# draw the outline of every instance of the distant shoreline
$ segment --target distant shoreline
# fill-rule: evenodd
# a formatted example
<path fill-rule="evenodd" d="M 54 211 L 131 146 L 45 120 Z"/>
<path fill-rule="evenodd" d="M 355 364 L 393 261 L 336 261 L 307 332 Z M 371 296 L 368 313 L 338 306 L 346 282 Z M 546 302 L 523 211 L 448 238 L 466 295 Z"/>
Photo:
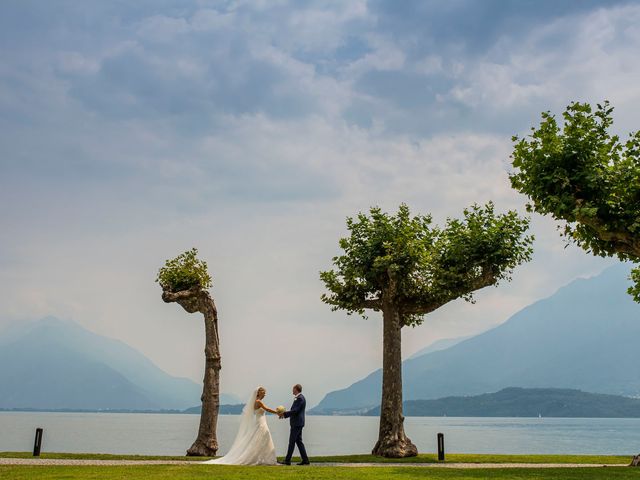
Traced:
<path fill-rule="evenodd" d="M 0 413 L 5 412 L 40 413 L 124 413 L 147 414 L 184 414 L 191 415 L 200 414 L 199 407 L 193 407 L 185 410 L 171 409 L 152 410 L 118 409 L 77 409 L 67 408 L 63 409 L 17 408 L 0 408 Z M 236 415 L 240 413 L 244 405 L 220 405 L 220 414 L 227 415 Z"/>
<path fill-rule="evenodd" d="M 499 418 L 640 418 L 640 399 L 615 395 L 592 393 L 571 389 L 509 387 L 498 392 L 471 396 L 453 396 L 430 400 L 408 400 L 403 403 L 404 415 L 410 417 Z M 0 412 L 99 413 L 179 414 L 188 414 L 199 415 L 201 407 L 195 406 L 184 410 L 174 409 L 80 409 L 66 408 L 62 409 L 38 408 L 0 408 Z M 310 416 L 379 416 L 379 407 L 373 406 L 357 408 L 324 410 L 315 408 L 307 412 Z M 219 411 L 220 415 L 239 415 L 242 411 L 244 404 L 222 404 Z"/>
<path fill-rule="evenodd" d="M 429 400 L 408 400 L 402 403 L 405 417 L 433 417 L 512 418 L 640 418 L 640 399 L 615 395 L 585 392 L 573 389 L 509 387 L 494 393 L 489 393 L 472 396 L 452 396 Z M 344 409 L 314 409 L 309 413 L 322 415 L 351 416 L 378 416 L 380 411 L 378 406 Z"/>

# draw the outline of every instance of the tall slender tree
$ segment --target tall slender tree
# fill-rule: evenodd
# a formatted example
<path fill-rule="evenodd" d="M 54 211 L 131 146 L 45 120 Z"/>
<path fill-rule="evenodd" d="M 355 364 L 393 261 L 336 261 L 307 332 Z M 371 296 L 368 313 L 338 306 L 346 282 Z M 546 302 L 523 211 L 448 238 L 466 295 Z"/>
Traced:
<path fill-rule="evenodd" d="M 542 120 L 538 128 L 532 128 L 532 133 L 524 138 L 512 137 L 515 144 L 512 159 L 515 170 L 510 177 L 513 188 L 529 197 L 529 209 L 561 221 L 564 225 L 563 234 L 586 251 L 601 257 L 616 256 L 621 260 L 634 262 L 638 265 L 631 271 L 631 278 L 634 283 L 627 291 L 640 303 L 640 130 L 633 133 L 624 141 L 610 131 L 613 125 L 612 108 L 607 101 L 594 107 L 586 103 L 573 102 L 563 112 L 563 127 L 559 126 L 555 117 L 549 112 L 542 113 Z"/>
<path fill-rule="evenodd" d="M 360 213 L 356 218 L 347 218 L 347 225 L 350 235 L 338 241 L 343 254 L 333 258 L 334 269 L 322 272 L 320 276 L 328 291 L 321 299 L 335 310 L 341 309 L 350 314 L 358 314 L 366 318 L 365 309 L 383 313 L 383 374 L 381 408 L 378 440 L 372 451 L 374 455 L 397 458 L 417 455 L 417 449 L 406 435 L 403 427 L 401 333 L 403 327 L 421 325 L 425 315 L 453 300 L 460 298 L 473 302 L 473 291 L 510 279 L 510 274 L 516 266 L 530 259 L 532 237 L 525 235 L 530 222 L 513 211 L 496 216 L 492 202 L 484 206 L 474 205 L 465 211 L 462 220 L 448 219 L 443 229 L 433 225 L 431 216 L 411 216 L 409 208 L 403 204 L 394 216 L 371 207 L 369 215 Z"/>
<path fill-rule="evenodd" d="M 175 302 L 189 313 L 199 312 L 204 316 L 205 332 L 205 368 L 202 397 L 201 395 L 202 408 L 197 438 L 187 452 L 188 456 L 215 456 L 218 446 L 216 430 L 219 410 L 219 373 L 221 369 L 221 359 L 218 329 L 218 319 L 216 306 L 208 290 L 213 285 L 205 262 L 197 258 L 197 249 L 194 248 L 171 260 L 167 260 L 164 266 L 160 269 L 156 280 L 162 288 L 162 298 L 164 302 L 169 303 Z"/>

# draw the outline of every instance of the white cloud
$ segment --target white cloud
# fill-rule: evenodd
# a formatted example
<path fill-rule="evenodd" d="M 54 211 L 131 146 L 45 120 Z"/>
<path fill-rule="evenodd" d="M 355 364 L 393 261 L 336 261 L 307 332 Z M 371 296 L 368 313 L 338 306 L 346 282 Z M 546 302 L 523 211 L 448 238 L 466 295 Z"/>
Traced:
<path fill-rule="evenodd" d="M 235 16 L 234 12 L 222 13 L 212 9 L 201 9 L 196 12 L 191 19 L 190 23 L 195 31 L 202 31 L 217 30 L 221 28 L 230 26 L 233 22 Z"/>
<path fill-rule="evenodd" d="M 94 74 L 99 70 L 100 66 L 99 62 L 94 59 L 85 56 L 77 52 L 61 52 L 59 59 L 59 67 L 64 73 L 79 74 Z"/>
<path fill-rule="evenodd" d="M 424 75 L 429 76 L 436 74 L 442 73 L 444 70 L 442 57 L 438 55 L 431 54 L 426 56 L 420 60 L 416 61 L 414 65 L 414 69 L 418 72 Z"/>
<path fill-rule="evenodd" d="M 370 71 L 395 71 L 400 70 L 405 66 L 406 56 L 402 49 L 395 45 L 392 41 L 376 35 L 369 35 L 367 38 L 369 46 L 374 50 L 351 63 L 344 69 L 347 75 L 351 78 L 356 78 Z"/>
<path fill-rule="evenodd" d="M 621 106 L 631 103 L 640 108 L 640 65 L 632 60 L 640 47 L 640 5 L 631 4 L 558 18 L 549 24 L 536 27 L 523 39 L 503 38 L 479 62 L 473 62 L 450 91 L 450 96 L 456 100 L 475 108 L 501 111 L 542 106 L 539 110 L 550 108 L 561 108 L 571 100 L 601 101 L 606 98 Z"/>
<path fill-rule="evenodd" d="M 332 52 L 344 44 L 349 32 L 349 25 L 353 22 L 362 22 L 368 24 L 372 24 L 374 20 L 368 10 L 366 0 L 356 0 L 347 2 L 333 2 L 333 4 L 326 4 L 301 11 L 292 10 L 286 22 L 289 39 L 286 43 L 290 51 L 299 50 L 317 52 Z"/>
<path fill-rule="evenodd" d="M 53 314 L 70 317 L 91 328 L 133 344 L 171 373 L 201 378 L 201 320 L 161 301 L 154 273 L 166 258 L 197 245 L 213 271 L 215 296 L 220 306 L 224 361 L 223 390 L 240 392 L 260 382 L 280 391 L 301 380 L 317 401 L 326 390 L 343 386 L 380 365 L 380 324 L 376 316 L 367 322 L 331 311 L 318 300 L 322 290 L 317 271 L 327 268 L 345 231 L 344 218 L 376 204 L 390 211 L 406 201 L 416 213 L 432 212 L 439 223 L 473 202 L 495 201 L 498 209 L 522 208 L 525 200 L 510 189 L 507 174 L 511 144 L 503 129 L 521 130 L 512 117 L 527 118 L 576 98 L 610 99 L 619 106 L 623 126 L 637 124 L 640 71 L 634 61 L 640 40 L 637 5 L 606 9 L 559 19 L 525 34 L 519 43 L 503 38 L 486 52 L 466 58 L 456 46 L 449 57 L 438 51 L 409 52 L 408 44 L 379 31 L 379 21 L 362 1 L 315 6 L 306 12 L 285 3 L 235 2 L 225 13 L 203 8 L 149 16 L 98 36 L 75 32 L 88 43 L 28 46 L 0 66 L 0 100 L 4 113 L 0 137 L 6 153 L 0 161 L 0 202 L 17 207 L 0 212 L 0 288 L 10 300 L 0 307 L 2 321 Z M 407 354 L 435 339 L 478 332 L 500 322 L 516 310 L 578 276 L 594 273 L 608 263 L 572 247 L 565 250 L 551 220 L 535 217 L 536 255 L 532 263 L 517 270 L 512 284 L 481 292 L 476 305 L 457 302 L 429 316 L 423 327 L 405 333 Z M 420 76 L 420 89 L 433 87 L 433 103 L 413 101 L 423 90 L 373 94 L 357 82 L 366 72 Z M 345 113 L 359 101 L 371 108 L 371 122 L 355 122 Z M 339 60 L 332 56 L 355 38 L 355 46 Z"/>
<path fill-rule="evenodd" d="M 447 215 L 456 216 L 472 201 L 496 200 L 501 210 L 521 205 L 521 200 L 509 189 L 503 167 L 508 146 L 501 137 L 472 134 L 435 137 L 418 143 L 402 137 L 377 137 L 362 129 L 316 117 L 303 121 L 278 121 L 259 115 L 236 118 L 223 133 L 207 137 L 179 154 L 173 149 L 163 155 L 163 175 L 173 172 L 166 189 L 150 190 L 143 180 L 158 168 L 156 163 L 142 157 L 134 183 L 121 193 L 92 192 L 82 185 L 73 186 L 68 199 L 77 198 L 80 203 L 46 202 L 52 191 L 44 191 L 37 214 L 5 240 L 26 263 L 3 272 L 0 287 L 14 302 L 4 308 L 4 316 L 29 317 L 51 313 L 75 319 L 101 333 L 117 337 L 141 349 L 170 372 L 198 379 L 202 369 L 200 320 L 162 302 L 153 275 L 165 258 L 196 245 L 213 270 L 215 294 L 221 313 L 226 390 L 240 392 L 249 384 L 262 383 L 283 390 L 293 381 L 303 381 L 319 395 L 327 389 L 340 387 L 379 365 L 379 322 L 375 317 L 367 322 L 332 312 L 318 300 L 322 290 L 317 271 L 328 267 L 344 229 L 344 218 L 377 203 L 392 211 L 404 200 L 418 212 L 432 212 L 440 222 Z M 481 330 L 500 321 L 510 313 L 567 278 L 550 281 L 539 265 L 534 277 L 546 279 L 544 287 L 531 288 L 525 280 L 516 290 L 497 290 L 480 296 L 479 306 L 455 305 L 429 319 L 426 325 L 412 332 L 405 351 L 417 349 L 433 336 Z M 251 200 L 253 191 L 243 190 L 240 196 L 228 199 L 210 194 L 228 182 L 237 182 L 236 188 L 260 189 L 272 184 L 289 191 L 302 181 L 318 183 L 333 194 L 268 204 Z M 235 162 L 248 177 L 217 177 L 219 170 Z M 139 130 L 121 131 L 120 143 L 133 145 L 141 139 Z M 565 258 L 565 252 L 551 253 L 540 251 L 543 262 Z M 251 369 L 245 363 L 279 365 L 279 369 Z M 173 207 L 187 199 L 191 206 L 186 214 Z M 148 143 L 162 149 L 164 142 L 150 137 Z M 116 228 L 100 226 L 107 215 Z M 304 372 L 299 363 L 300 352 L 304 352 Z M 114 198 L 124 194 L 125 203 Z"/>
<path fill-rule="evenodd" d="M 143 39 L 161 43 L 169 43 L 174 41 L 175 37 L 189 32 L 190 26 L 187 20 L 183 18 L 176 18 L 160 15 L 155 15 L 145 18 L 140 24 L 138 31 L 138 35 Z"/>

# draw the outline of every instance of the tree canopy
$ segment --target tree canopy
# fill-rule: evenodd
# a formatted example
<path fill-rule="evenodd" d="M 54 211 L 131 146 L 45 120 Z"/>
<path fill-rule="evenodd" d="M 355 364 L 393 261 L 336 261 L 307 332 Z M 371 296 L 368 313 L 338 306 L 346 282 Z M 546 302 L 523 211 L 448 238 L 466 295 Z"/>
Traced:
<path fill-rule="evenodd" d="M 194 288 L 207 289 L 212 286 L 212 279 L 208 272 L 207 263 L 197 258 L 198 251 L 195 247 L 166 262 L 164 266 L 159 269 L 158 275 L 156 280 L 165 291 L 174 292 L 178 292 L 188 290 Z"/>
<path fill-rule="evenodd" d="M 564 222 L 563 234 L 586 251 L 598 256 L 616 256 L 621 260 L 640 261 L 640 131 L 630 134 L 627 140 L 622 141 L 618 135 L 610 133 L 613 122 L 612 115 L 613 109 L 607 101 L 594 107 L 586 103 L 572 102 L 563 113 L 564 126 L 559 126 L 555 117 L 549 112 L 544 112 L 539 127 L 531 129 L 532 133 L 525 138 L 513 137 L 514 147 L 512 162 L 515 172 L 510 175 L 512 187 L 530 198 L 529 209 Z M 640 303 L 640 267 L 632 271 L 631 277 L 634 284 L 628 291 Z"/>
<path fill-rule="evenodd" d="M 513 211 L 500 215 L 495 215 L 493 202 L 483 206 L 475 205 L 465 210 L 462 219 L 448 219 L 443 229 L 433 224 L 431 215 L 412 216 L 407 205 L 402 204 L 395 215 L 387 214 L 379 208 L 371 208 L 368 215 L 361 213 L 355 218 L 347 218 L 347 225 L 350 235 L 338 241 L 343 253 L 333 258 L 334 269 L 319 273 L 329 292 L 322 295 L 322 300 L 336 310 L 340 309 L 365 316 L 366 309 L 383 312 L 383 366 L 379 434 L 372 453 L 383 457 L 400 458 L 417 455 L 417 448 L 405 434 L 402 410 L 402 380 L 401 331 L 403 327 L 421 325 L 424 315 L 459 297 L 473 302 L 473 292 L 508 278 L 516 266 L 531 258 L 533 237 L 525 235 L 530 222 Z"/>
<path fill-rule="evenodd" d="M 176 303 L 189 313 L 199 312 L 203 315 L 205 328 L 205 367 L 203 383 L 202 406 L 197 438 L 187 451 L 187 456 L 215 456 L 218 450 L 217 433 L 217 422 L 219 410 L 219 387 L 221 364 L 220 344 L 218 330 L 218 318 L 217 309 L 213 298 L 208 290 L 212 285 L 206 262 L 197 258 L 197 249 L 193 248 L 168 261 L 160 268 L 156 280 L 162 288 L 162 300 L 166 303 Z"/>
<path fill-rule="evenodd" d="M 365 309 L 381 310 L 383 293 L 391 293 L 402 317 L 403 326 L 421 324 L 424 315 L 455 299 L 462 297 L 473 302 L 473 291 L 508 278 L 516 266 L 530 259 L 532 252 L 531 244 L 534 237 L 524 235 L 529 225 L 529 219 L 519 217 L 515 210 L 499 216 L 494 213 L 494 206 L 491 202 L 483 206 L 475 205 L 465 210 L 463 219 L 447 219 L 444 229 L 434 225 L 430 215 L 411 216 L 408 205 L 402 204 L 396 215 L 390 215 L 377 208 L 371 208 L 369 215 L 361 213 L 355 218 L 346 219 L 350 236 L 339 241 L 343 254 L 333 258 L 334 269 L 320 273 L 329 293 L 322 295 L 322 300 L 335 310 L 340 309 L 365 316 Z"/>

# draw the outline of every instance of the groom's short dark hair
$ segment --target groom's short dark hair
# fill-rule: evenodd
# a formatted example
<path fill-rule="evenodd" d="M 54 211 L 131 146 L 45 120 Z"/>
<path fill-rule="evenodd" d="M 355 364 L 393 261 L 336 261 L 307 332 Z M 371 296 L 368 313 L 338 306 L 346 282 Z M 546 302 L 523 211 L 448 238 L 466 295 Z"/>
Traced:
<path fill-rule="evenodd" d="M 302 386 L 299 384 L 295 384 L 293 388 L 297 390 L 300 394 L 302 391 Z"/>

